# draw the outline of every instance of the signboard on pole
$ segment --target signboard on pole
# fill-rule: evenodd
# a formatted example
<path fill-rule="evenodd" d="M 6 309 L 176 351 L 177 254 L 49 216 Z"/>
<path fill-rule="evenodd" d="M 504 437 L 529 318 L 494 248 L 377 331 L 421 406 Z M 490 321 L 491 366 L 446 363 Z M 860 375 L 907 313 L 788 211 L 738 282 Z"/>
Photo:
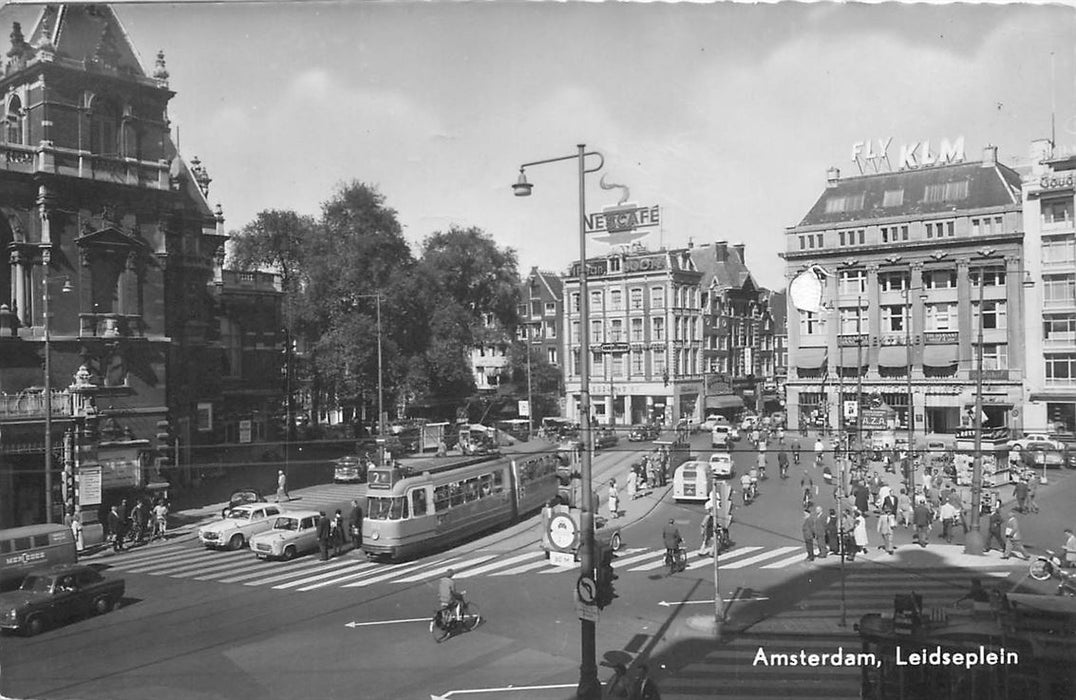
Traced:
<path fill-rule="evenodd" d="M 530 411 L 530 402 L 527 400 L 519 400 L 517 412 L 520 417 L 525 417 L 529 418 L 531 414 Z"/>

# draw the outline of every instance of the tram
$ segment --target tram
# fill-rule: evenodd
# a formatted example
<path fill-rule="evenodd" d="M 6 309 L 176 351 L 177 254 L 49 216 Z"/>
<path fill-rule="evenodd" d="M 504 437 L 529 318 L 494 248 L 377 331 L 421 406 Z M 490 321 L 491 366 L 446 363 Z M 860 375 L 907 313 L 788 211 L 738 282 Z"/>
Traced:
<path fill-rule="evenodd" d="M 557 496 L 559 483 L 557 469 L 562 460 L 554 453 L 537 453 L 507 458 L 480 458 L 431 467 L 420 472 L 397 467 L 370 469 L 366 512 L 363 522 L 363 550 L 369 558 L 394 561 L 415 558 L 430 552 L 448 548 L 480 533 L 501 528 L 536 510 Z"/>

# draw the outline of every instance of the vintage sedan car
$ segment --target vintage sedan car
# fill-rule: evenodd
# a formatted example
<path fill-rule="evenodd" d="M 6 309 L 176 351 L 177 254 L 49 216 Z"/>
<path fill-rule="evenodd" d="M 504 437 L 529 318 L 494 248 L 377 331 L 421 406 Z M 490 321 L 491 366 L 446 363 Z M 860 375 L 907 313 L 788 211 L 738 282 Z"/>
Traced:
<path fill-rule="evenodd" d="M 716 452 L 711 455 L 709 459 L 709 463 L 711 471 L 715 478 L 730 478 L 733 474 L 733 464 L 731 455 L 727 452 Z"/>
<path fill-rule="evenodd" d="M 1064 468 L 1068 460 L 1066 448 L 1057 449 L 1055 441 L 1030 441 L 1024 444 L 1024 449 L 1013 452 L 1020 455 L 1024 467 L 1035 469 L 1050 468 Z"/>
<path fill-rule="evenodd" d="M 61 564 L 31 571 L 23 581 L 19 589 L 0 594 L 0 628 L 16 630 L 29 636 L 36 635 L 48 627 L 76 617 L 107 613 L 119 604 L 125 593 L 124 579 L 106 579 L 90 566 L 74 564 Z"/>
<path fill-rule="evenodd" d="M 270 529 L 250 538 L 250 549 L 258 558 L 291 560 L 304 553 L 318 550 L 317 527 L 320 516 L 318 511 L 306 510 L 286 511 L 276 517 Z"/>
<path fill-rule="evenodd" d="M 636 424 L 631 427 L 628 434 L 628 440 L 632 442 L 647 441 L 656 438 L 658 432 L 655 425 L 649 424 Z"/>
<path fill-rule="evenodd" d="M 614 430 L 606 428 L 598 430 L 595 436 L 594 447 L 598 449 L 614 446 L 619 443 L 619 437 Z"/>
<path fill-rule="evenodd" d="M 224 518 L 231 509 L 239 505 L 251 503 L 265 502 L 266 499 L 260 490 L 252 487 L 245 487 L 234 490 L 230 497 L 229 501 L 222 510 L 221 517 Z"/>
<path fill-rule="evenodd" d="M 1041 443 L 1048 443 L 1050 449 L 1059 450 L 1064 448 L 1064 444 L 1060 441 L 1052 438 L 1044 433 L 1027 433 L 1023 438 L 1011 440 L 1007 443 L 1010 450 L 1019 450 L 1028 448 L 1035 444 L 1035 449 L 1042 449 Z"/>
<path fill-rule="evenodd" d="M 367 464 L 366 460 L 359 456 L 353 455 L 347 455 L 334 460 L 334 483 L 364 483 L 367 479 Z"/>
<path fill-rule="evenodd" d="M 243 547 L 252 536 L 270 529 L 275 519 L 282 511 L 279 505 L 262 502 L 239 505 L 229 511 L 226 516 L 219 520 L 200 527 L 198 533 L 199 539 L 206 548 L 226 548 L 230 550 L 237 550 Z"/>

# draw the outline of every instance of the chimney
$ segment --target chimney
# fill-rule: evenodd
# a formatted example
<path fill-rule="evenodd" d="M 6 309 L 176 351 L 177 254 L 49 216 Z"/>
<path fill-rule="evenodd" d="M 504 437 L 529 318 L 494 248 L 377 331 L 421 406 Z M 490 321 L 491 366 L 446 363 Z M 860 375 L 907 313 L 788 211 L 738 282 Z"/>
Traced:
<path fill-rule="evenodd" d="M 687 246 L 689 250 L 694 248 L 693 236 L 688 238 Z"/>
<path fill-rule="evenodd" d="M 1048 139 L 1038 139 L 1031 142 L 1029 149 L 1029 156 L 1032 166 L 1032 172 L 1036 175 L 1040 175 L 1047 172 L 1048 168 L 1044 163 L 1053 158 L 1053 143 Z"/>
<path fill-rule="evenodd" d="M 827 181 L 827 188 L 836 187 L 840 179 L 840 172 L 838 168 L 834 166 L 829 167 L 826 173 Z"/>
<path fill-rule="evenodd" d="M 741 263 L 746 264 L 745 255 L 745 246 L 742 242 L 737 244 L 733 245 L 733 248 L 736 252 L 738 256 Z"/>
<path fill-rule="evenodd" d="M 983 155 L 981 167 L 994 167 L 997 163 L 997 147 L 992 145 L 986 145 L 983 150 Z"/>
<path fill-rule="evenodd" d="M 726 241 L 719 241 L 714 244 L 715 248 L 715 260 L 719 262 L 725 262 L 728 258 L 728 249 Z"/>

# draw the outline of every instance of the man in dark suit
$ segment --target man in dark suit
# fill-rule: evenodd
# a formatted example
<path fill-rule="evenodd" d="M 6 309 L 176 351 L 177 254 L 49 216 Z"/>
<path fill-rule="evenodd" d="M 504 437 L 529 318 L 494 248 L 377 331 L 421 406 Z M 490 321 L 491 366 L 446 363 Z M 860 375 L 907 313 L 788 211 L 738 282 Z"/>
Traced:
<path fill-rule="evenodd" d="M 329 558 L 329 548 L 331 533 L 331 522 L 324 511 L 319 512 L 319 518 L 317 526 L 317 536 L 319 548 L 320 559 L 326 562 Z"/>
<path fill-rule="evenodd" d="M 352 507 L 349 516 L 349 529 L 355 550 L 361 548 L 362 544 L 362 531 L 363 511 L 357 499 L 351 501 Z"/>

